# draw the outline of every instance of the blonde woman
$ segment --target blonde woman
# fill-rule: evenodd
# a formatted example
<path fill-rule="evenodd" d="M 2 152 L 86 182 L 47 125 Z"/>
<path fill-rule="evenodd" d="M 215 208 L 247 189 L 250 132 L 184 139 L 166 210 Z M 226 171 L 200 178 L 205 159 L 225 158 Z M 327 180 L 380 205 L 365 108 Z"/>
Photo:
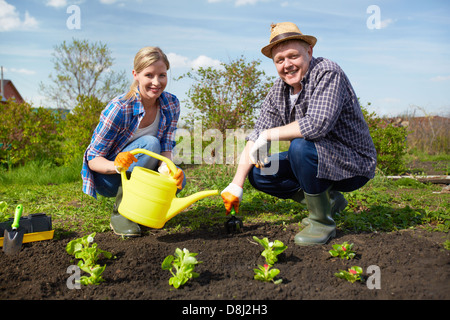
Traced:
<path fill-rule="evenodd" d="M 156 159 L 143 154 L 132 155 L 129 151 L 138 148 L 146 149 L 172 159 L 172 151 L 175 145 L 175 132 L 180 112 L 180 104 L 176 96 L 164 91 L 168 81 L 167 71 L 170 67 L 169 61 L 161 49 L 157 47 L 144 47 L 135 55 L 133 74 L 134 81 L 128 93 L 119 96 L 110 101 L 101 114 L 100 121 L 93 134 L 90 144 L 85 152 L 82 171 L 83 185 L 83 192 L 94 197 L 98 194 L 107 197 L 117 197 L 111 219 L 111 228 L 118 235 L 131 237 L 140 235 L 141 231 L 139 225 L 121 216 L 117 210 L 122 198 L 122 194 L 120 170 L 127 170 L 128 175 L 135 165 L 167 173 L 167 167 Z M 186 183 L 182 169 L 178 169 L 175 175 L 179 191 L 183 188 Z"/>

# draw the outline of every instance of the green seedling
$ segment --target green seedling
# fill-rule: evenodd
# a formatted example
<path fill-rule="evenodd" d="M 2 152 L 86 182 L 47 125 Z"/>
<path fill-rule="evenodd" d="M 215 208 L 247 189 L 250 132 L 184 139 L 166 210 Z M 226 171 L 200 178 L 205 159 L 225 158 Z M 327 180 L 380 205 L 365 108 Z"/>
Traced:
<path fill-rule="evenodd" d="M 0 201 L 0 222 L 2 222 L 7 221 L 10 217 L 10 215 L 6 214 L 6 212 L 8 208 L 8 204 L 4 201 Z"/>
<path fill-rule="evenodd" d="M 84 285 L 88 285 L 93 284 L 97 285 L 104 281 L 102 277 L 102 273 L 104 272 L 106 265 L 101 266 L 96 263 L 102 254 L 105 258 L 109 259 L 113 258 L 112 253 L 104 250 L 99 249 L 97 244 L 93 242 L 96 233 L 91 234 L 71 241 L 67 244 L 66 248 L 67 254 L 74 255 L 76 259 L 80 259 L 77 265 L 83 271 L 91 275 L 89 277 L 85 276 L 80 277 L 79 282 Z"/>
<path fill-rule="evenodd" d="M 329 251 L 330 255 L 334 257 L 339 257 L 343 259 L 348 259 L 346 260 L 352 259 L 355 257 L 355 253 L 356 252 L 352 251 L 353 243 L 351 244 L 347 244 L 349 243 L 345 242 L 341 244 L 336 244 L 332 245 L 333 249 Z"/>
<path fill-rule="evenodd" d="M 255 274 L 254 279 L 257 280 L 261 281 L 268 282 L 272 281 L 273 283 L 278 284 L 282 282 L 282 279 L 274 280 L 274 279 L 280 272 L 280 270 L 275 268 L 271 269 L 272 268 L 269 264 L 264 264 L 264 266 L 262 266 L 258 265 L 258 269 L 254 269 Z"/>
<path fill-rule="evenodd" d="M 277 256 L 287 249 L 288 247 L 283 244 L 283 242 L 276 240 L 273 242 L 269 242 L 268 238 L 266 238 L 260 239 L 253 235 L 253 239 L 263 246 L 265 250 L 260 254 L 265 257 L 267 264 L 273 266 L 278 260 Z"/>
<path fill-rule="evenodd" d="M 339 278 L 344 279 L 352 283 L 356 282 L 357 281 L 362 281 L 361 277 L 362 273 L 363 272 L 361 267 L 357 266 L 352 266 L 348 271 L 342 270 L 341 270 L 337 273 L 335 273 L 335 276 Z"/>
<path fill-rule="evenodd" d="M 167 256 L 164 260 L 162 264 L 162 270 L 169 270 L 173 276 L 169 280 L 169 285 L 171 285 L 177 289 L 181 286 L 183 286 L 186 282 L 192 278 L 196 278 L 200 275 L 194 271 L 196 265 L 203 262 L 196 260 L 197 253 L 191 253 L 185 248 L 182 250 L 178 248 L 175 251 L 175 256 L 171 255 Z"/>

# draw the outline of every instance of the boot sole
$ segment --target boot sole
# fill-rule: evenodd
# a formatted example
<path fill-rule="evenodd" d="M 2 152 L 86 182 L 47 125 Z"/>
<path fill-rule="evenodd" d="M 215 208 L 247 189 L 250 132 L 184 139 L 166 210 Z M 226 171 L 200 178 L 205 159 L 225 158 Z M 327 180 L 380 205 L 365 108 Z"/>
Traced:
<path fill-rule="evenodd" d="M 326 240 L 325 242 L 316 242 L 312 243 L 304 242 L 296 242 L 294 241 L 295 244 L 299 246 L 308 246 L 321 245 L 325 245 L 325 244 L 336 236 L 336 230 L 334 230 Z"/>
<path fill-rule="evenodd" d="M 139 237 L 141 236 L 140 232 L 139 234 L 131 234 L 119 233 L 115 231 L 111 223 L 110 226 L 110 227 L 114 234 L 122 237 Z"/>

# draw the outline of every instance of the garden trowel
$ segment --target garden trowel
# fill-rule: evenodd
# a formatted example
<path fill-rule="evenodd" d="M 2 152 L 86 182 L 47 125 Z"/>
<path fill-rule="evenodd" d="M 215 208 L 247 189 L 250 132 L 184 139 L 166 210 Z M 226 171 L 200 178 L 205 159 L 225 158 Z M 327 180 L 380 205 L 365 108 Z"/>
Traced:
<path fill-rule="evenodd" d="M 243 226 L 243 224 L 241 220 L 235 216 L 236 213 L 234 208 L 232 208 L 231 211 L 231 218 L 229 219 L 225 222 L 225 226 L 227 233 L 232 234 L 234 233 L 238 233 L 242 232 Z"/>
<path fill-rule="evenodd" d="M 23 211 L 23 207 L 20 203 L 16 208 L 15 213 L 14 220 L 11 226 L 11 232 L 5 229 L 4 233 L 3 246 L 3 251 L 8 255 L 12 255 L 16 254 L 21 250 L 24 234 L 24 230 L 19 228 L 19 221 Z"/>

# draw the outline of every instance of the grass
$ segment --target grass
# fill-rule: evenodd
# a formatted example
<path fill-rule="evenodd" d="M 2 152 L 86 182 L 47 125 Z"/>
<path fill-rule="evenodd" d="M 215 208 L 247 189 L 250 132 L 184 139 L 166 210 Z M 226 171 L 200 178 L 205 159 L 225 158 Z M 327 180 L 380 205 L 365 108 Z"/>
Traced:
<path fill-rule="evenodd" d="M 80 164 L 76 162 L 66 167 L 55 167 L 44 161 L 9 171 L 0 171 L 0 201 L 5 201 L 9 204 L 5 214 L 12 215 L 17 204 L 21 203 L 24 207 L 24 215 L 33 213 L 44 212 L 51 216 L 57 237 L 67 233 L 80 233 L 103 232 L 109 230 L 109 220 L 115 198 L 99 197 L 97 201 L 81 192 Z M 381 231 L 386 232 L 410 228 L 423 227 L 433 230 L 448 232 L 450 228 L 450 194 L 440 194 L 441 186 L 421 183 L 411 179 L 402 179 L 395 181 L 388 180 L 378 172 L 376 177 L 360 190 L 344 194 L 349 204 L 343 213 L 336 217 L 337 227 L 346 232 L 368 232 Z M 246 182 L 244 195 L 239 214 L 243 218 L 244 224 L 267 222 L 280 225 L 297 224 L 308 214 L 307 207 L 291 200 L 282 200 L 257 191 Z M 221 226 L 227 220 L 221 197 L 217 196 L 202 199 L 166 223 L 165 229 L 171 232 L 176 232 Z M 186 188 L 178 195 L 182 197 L 199 191 L 212 189 L 223 190 L 231 180 L 236 167 L 227 165 L 192 165 L 184 168 L 188 181 Z"/>

